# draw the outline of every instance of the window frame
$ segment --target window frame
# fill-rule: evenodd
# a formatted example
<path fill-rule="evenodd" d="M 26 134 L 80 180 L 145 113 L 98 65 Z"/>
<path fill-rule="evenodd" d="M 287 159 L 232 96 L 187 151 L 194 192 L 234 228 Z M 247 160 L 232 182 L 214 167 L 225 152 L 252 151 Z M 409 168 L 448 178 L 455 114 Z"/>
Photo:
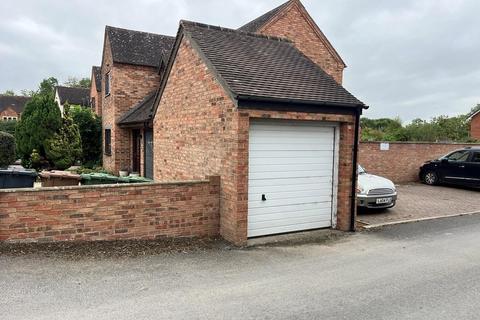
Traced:
<path fill-rule="evenodd" d="M 446 156 L 445 159 L 446 159 L 450 162 L 466 162 L 469 160 L 470 156 L 470 151 L 468 150 L 457 150 L 459 151 L 455 151 Z M 458 154 L 456 153 L 460 153 L 463 155 L 460 157 L 464 157 L 466 154 L 466 158 L 463 160 L 458 160 L 461 158 L 455 159 L 451 159 L 450 157 L 455 154 Z"/>
<path fill-rule="evenodd" d="M 111 130 L 110 128 L 106 128 L 105 130 L 104 128 L 104 154 L 108 156 L 111 156 L 112 152 L 112 145 Z"/>
<path fill-rule="evenodd" d="M 105 76 L 105 97 L 109 96 L 111 93 L 111 71 L 108 71 Z"/>

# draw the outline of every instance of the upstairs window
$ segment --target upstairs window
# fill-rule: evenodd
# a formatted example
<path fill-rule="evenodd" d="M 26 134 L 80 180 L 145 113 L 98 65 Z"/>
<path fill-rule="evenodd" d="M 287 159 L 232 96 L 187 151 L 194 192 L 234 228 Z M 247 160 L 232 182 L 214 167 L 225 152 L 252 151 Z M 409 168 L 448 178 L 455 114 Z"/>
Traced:
<path fill-rule="evenodd" d="M 109 71 L 107 74 L 106 72 L 105 81 L 105 96 L 111 95 L 110 94 L 110 88 L 111 76 Z"/>
<path fill-rule="evenodd" d="M 105 129 L 104 134 L 104 153 L 107 155 L 111 155 L 111 129 Z"/>
<path fill-rule="evenodd" d="M 95 109 L 95 97 L 92 97 L 90 103 L 92 109 Z"/>

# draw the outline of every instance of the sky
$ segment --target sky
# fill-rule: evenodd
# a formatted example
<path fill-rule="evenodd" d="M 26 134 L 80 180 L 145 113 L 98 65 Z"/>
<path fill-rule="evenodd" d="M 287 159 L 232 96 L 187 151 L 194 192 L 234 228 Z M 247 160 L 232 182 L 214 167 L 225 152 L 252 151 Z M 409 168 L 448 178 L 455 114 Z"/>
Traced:
<path fill-rule="evenodd" d="M 480 101 L 480 28 L 478 22 L 480 0 L 302 0 L 303 4 L 347 64 L 344 74 L 344 86 L 371 108 L 364 113 L 368 117 L 398 117 L 405 122 L 418 118 L 428 119 L 440 115 L 454 115 L 466 113 Z M 170 35 L 176 35 L 179 19 L 185 19 L 232 28 L 236 28 L 272 9 L 287 0 L 68 0 L 0 0 L 0 10 L 3 14 L 0 23 L 0 92 L 8 90 L 36 89 L 42 79 L 53 76 L 62 82 L 73 76 L 78 78 L 90 77 L 91 65 L 101 65 L 104 30 L 105 25 Z"/>

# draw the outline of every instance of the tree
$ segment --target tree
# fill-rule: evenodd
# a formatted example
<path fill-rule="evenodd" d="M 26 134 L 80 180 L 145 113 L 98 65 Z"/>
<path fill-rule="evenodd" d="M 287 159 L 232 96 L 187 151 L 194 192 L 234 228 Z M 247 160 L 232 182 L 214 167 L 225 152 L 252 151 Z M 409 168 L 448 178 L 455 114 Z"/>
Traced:
<path fill-rule="evenodd" d="M 102 152 L 102 127 L 101 118 L 96 115 L 90 108 L 79 106 L 70 106 L 70 113 L 75 124 L 78 126 L 81 138 L 82 150 L 82 155 L 81 159 L 83 164 L 88 167 L 93 167 L 100 164 Z"/>
<path fill-rule="evenodd" d="M 22 89 L 20 93 L 21 93 L 22 96 L 27 97 L 32 97 L 35 93 L 36 92 L 32 90 Z"/>
<path fill-rule="evenodd" d="M 385 118 L 376 119 L 362 118 L 361 120 L 362 136 L 362 141 L 403 141 L 406 139 L 404 129 L 401 120 L 398 118 L 393 119 Z"/>
<path fill-rule="evenodd" d="M 416 119 L 404 127 L 399 119 L 390 119 L 386 118 L 380 119 L 361 118 L 362 136 L 362 141 L 415 141 L 438 142 L 470 142 L 469 132 L 468 115 L 461 115 L 455 117 L 441 116 L 435 117 L 428 121 L 421 119 Z"/>
<path fill-rule="evenodd" d="M 17 127 L 17 121 L 0 121 L 0 131 L 6 132 L 12 135 L 15 135 L 16 125 Z"/>
<path fill-rule="evenodd" d="M 55 88 L 58 84 L 58 80 L 54 77 L 50 77 L 50 78 L 45 79 L 40 83 L 39 88 L 37 92 L 37 94 L 44 96 L 48 96 L 52 98 L 53 100 L 55 93 Z"/>
<path fill-rule="evenodd" d="M 62 121 L 62 125 L 58 132 L 56 133 L 50 138 L 46 140 L 45 149 L 46 155 L 48 160 L 53 163 L 54 167 L 61 170 L 64 170 L 73 165 L 79 160 L 82 154 L 81 139 L 79 130 L 77 124 L 75 124 L 70 114 L 68 106 L 65 106 L 64 115 Z"/>
<path fill-rule="evenodd" d="M 17 125 L 15 136 L 17 141 L 17 150 L 19 155 L 24 161 L 28 162 L 35 148 L 41 157 L 45 157 L 45 142 L 49 139 L 58 131 L 62 123 L 60 111 L 52 96 L 46 92 L 46 96 L 39 94 L 34 95 L 27 103 L 21 118 Z"/>
<path fill-rule="evenodd" d="M 6 90 L 5 92 L 0 95 L 11 96 L 15 96 L 15 92 L 12 90 Z"/>
<path fill-rule="evenodd" d="M 85 88 L 90 88 L 91 82 L 92 81 L 88 78 L 83 78 L 79 80 L 75 77 L 69 77 L 67 81 L 65 81 L 64 85 L 68 87 Z"/>
<path fill-rule="evenodd" d="M 10 134 L 2 131 L 0 131 L 0 168 L 5 167 L 7 167 L 15 161 L 15 141 L 14 137 Z"/>

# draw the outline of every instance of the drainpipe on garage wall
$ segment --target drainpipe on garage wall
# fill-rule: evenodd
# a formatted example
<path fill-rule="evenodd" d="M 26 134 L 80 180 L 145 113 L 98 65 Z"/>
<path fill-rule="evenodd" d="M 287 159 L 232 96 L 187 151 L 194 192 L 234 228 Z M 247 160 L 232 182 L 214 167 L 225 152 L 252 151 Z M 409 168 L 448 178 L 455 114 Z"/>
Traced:
<path fill-rule="evenodd" d="M 360 133 L 360 117 L 362 113 L 362 109 L 368 109 L 368 106 L 363 106 L 356 109 L 355 114 L 355 135 L 354 139 L 353 160 L 352 179 L 351 202 L 351 212 L 350 231 L 355 233 L 356 229 L 355 226 L 356 214 L 355 216 L 356 208 L 356 198 L 357 180 L 358 160 L 358 156 Z"/>

